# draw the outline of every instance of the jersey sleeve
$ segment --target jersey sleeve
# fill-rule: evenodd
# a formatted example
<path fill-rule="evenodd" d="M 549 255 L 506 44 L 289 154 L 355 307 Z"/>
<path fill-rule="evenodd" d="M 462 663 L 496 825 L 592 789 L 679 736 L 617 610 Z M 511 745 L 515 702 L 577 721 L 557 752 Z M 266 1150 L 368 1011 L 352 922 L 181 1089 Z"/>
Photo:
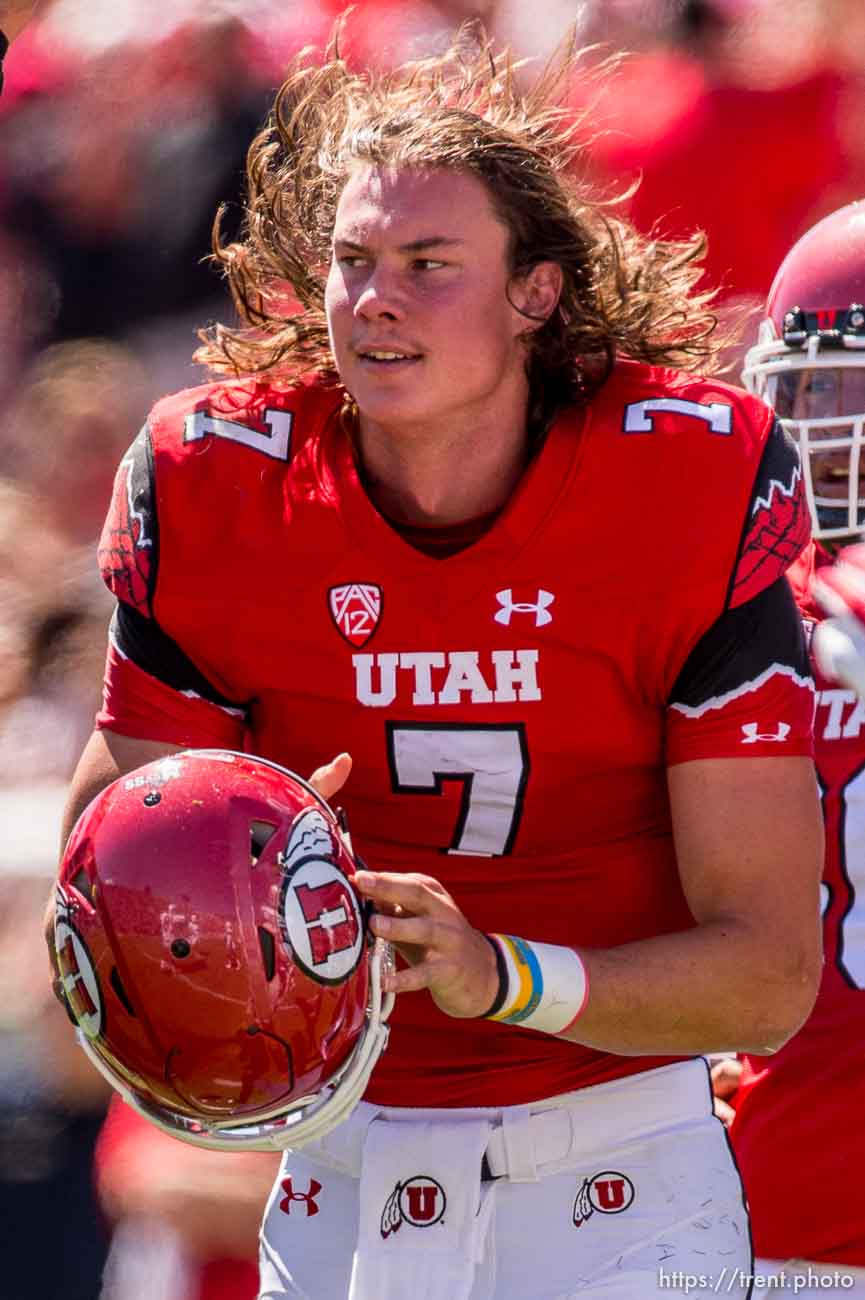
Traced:
<path fill-rule="evenodd" d="M 743 604 L 771 585 L 790 568 L 810 540 L 810 518 L 801 470 L 799 452 L 795 444 L 776 419 L 767 438 L 755 479 L 728 594 L 727 607 L 731 609 Z"/>
<path fill-rule="evenodd" d="M 667 713 L 667 765 L 702 758 L 813 755 L 814 691 L 804 630 L 788 580 L 779 578 L 745 603 L 727 609 L 705 633 L 689 655 L 671 691 Z"/>
<path fill-rule="evenodd" d="M 158 571 L 159 539 L 152 449 L 148 428 L 144 426 L 120 464 L 98 550 L 101 577 L 118 601 L 111 625 L 104 678 L 102 707 L 96 717 L 96 728 L 108 728 L 125 735 L 192 746 L 242 747 L 246 713 L 244 702 L 230 700 L 207 679 L 181 647 L 159 625 L 153 610 Z"/>
<path fill-rule="evenodd" d="M 145 671 L 120 651 L 114 642 L 110 641 L 106 658 L 102 705 L 96 717 L 96 729 L 109 729 L 123 735 L 181 745 L 190 748 L 209 748 L 244 749 L 245 711 L 217 704 L 190 691 L 178 690 Z"/>
<path fill-rule="evenodd" d="M 148 427 L 144 426 L 119 464 L 115 477 L 111 501 L 100 539 L 97 556 L 102 579 L 116 598 L 146 616 L 151 616 L 158 558 L 158 538 L 153 477 L 153 459 Z"/>

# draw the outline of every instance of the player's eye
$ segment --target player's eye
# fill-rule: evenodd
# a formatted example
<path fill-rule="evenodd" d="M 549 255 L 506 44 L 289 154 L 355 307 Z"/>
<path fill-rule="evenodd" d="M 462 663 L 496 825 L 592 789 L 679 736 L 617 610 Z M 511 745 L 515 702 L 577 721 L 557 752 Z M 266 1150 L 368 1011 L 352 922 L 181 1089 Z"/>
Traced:
<path fill-rule="evenodd" d="M 818 396 L 822 396 L 834 392 L 836 388 L 836 382 L 834 374 L 828 371 L 815 371 L 811 376 L 806 386 L 806 392 L 811 395 Z"/>
<path fill-rule="evenodd" d="M 444 267 L 446 263 L 438 259 L 422 258 L 418 258 L 413 261 L 413 266 L 416 270 L 427 271 L 439 269 Z"/>

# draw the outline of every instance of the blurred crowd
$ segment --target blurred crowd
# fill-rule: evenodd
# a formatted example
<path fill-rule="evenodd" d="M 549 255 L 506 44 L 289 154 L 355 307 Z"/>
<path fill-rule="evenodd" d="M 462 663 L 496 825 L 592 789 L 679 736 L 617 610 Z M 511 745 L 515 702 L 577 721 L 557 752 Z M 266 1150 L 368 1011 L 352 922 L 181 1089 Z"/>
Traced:
<path fill-rule="evenodd" d="M 188 1149 L 146 1128 L 119 1104 L 110 1108 L 51 996 L 38 930 L 48 881 L 55 867 L 60 811 L 72 764 L 91 728 L 110 603 L 95 573 L 95 545 L 117 462 L 157 396 L 203 378 L 191 361 L 197 328 L 231 315 L 219 280 L 206 262 L 215 207 L 228 203 L 227 228 L 238 219 L 245 149 L 293 52 L 323 42 L 343 3 L 337 0 L 48 0 L 9 52 L 0 115 L 0 720 L 0 987 L 0 1235 L 5 1299 L 81 1300 L 242 1300 L 255 1295 L 255 1233 L 275 1164 L 270 1156 L 228 1157 Z M 548 56 L 571 24 L 594 61 L 617 49 L 631 52 L 611 83 L 589 101 L 574 88 L 574 110 L 589 109 L 588 175 L 610 190 L 640 227 L 676 237 L 699 227 L 708 234 L 705 282 L 717 288 L 723 309 L 745 321 L 764 297 L 785 250 L 818 218 L 865 192 L 865 6 L 861 0 L 500 0 L 356 0 L 343 37 L 346 56 L 353 63 L 398 62 L 442 46 L 459 22 L 476 17 L 529 60 Z M 49 1242 L 52 1257 L 36 1284 L 33 1271 Z"/>

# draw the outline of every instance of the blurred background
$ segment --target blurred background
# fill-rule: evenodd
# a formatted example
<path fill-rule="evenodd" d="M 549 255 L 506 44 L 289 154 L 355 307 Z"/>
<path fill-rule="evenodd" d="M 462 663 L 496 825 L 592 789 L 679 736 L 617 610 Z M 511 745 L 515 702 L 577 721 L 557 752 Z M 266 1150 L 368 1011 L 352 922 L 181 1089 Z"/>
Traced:
<path fill-rule="evenodd" d="M 199 327 L 232 314 L 218 279 L 205 263 L 215 206 L 225 200 L 236 222 L 245 150 L 294 51 L 323 42 L 342 0 L 46 0 L 9 52 L 0 111 L 0 931 L 0 1249 L 3 1300 L 250 1300 L 256 1294 L 255 1235 L 275 1165 L 273 1158 L 196 1152 L 145 1127 L 124 1107 L 108 1103 L 51 995 L 41 940 L 41 914 L 56 861 L 64 789 L 95 714 L 110 603 L 95 574 L 95 547 L 116 464 L 156 397 L 204 378 L 190 360 Z M 860 0 L 356 0 L 346 39 L 347 58 L 357 66 L 401 61 L 440 48 L 461 20 L 480 16 L 493 36 L 529 59 L 548 55 L 571 24 L 581 43 L 632 53 L 610 88 L 592 106 L 589 172 L 619 191 L 643 177 L 624 209 L 643 230 L 676 236 L 701 228 L 710 239 L 705 275 L 729 313 L 754 314 L 785 251 L 815 220 L 865 192 L 865 4 Z"/>

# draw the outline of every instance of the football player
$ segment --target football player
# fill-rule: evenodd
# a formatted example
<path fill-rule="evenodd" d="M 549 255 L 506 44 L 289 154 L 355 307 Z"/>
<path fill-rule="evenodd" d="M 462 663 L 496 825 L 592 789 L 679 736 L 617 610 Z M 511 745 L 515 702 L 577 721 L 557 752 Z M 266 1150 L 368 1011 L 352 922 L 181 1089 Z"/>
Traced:
<path fill-rule="evenodd" d="M 816 676 L 815 752 L 827 834 L 822 899 L 825 966 L 816 1006 L 802 1030 L 772 1057 L 747 1052 L 738 1071 L 724 1070 L 737 1084 L 731 1133 L 751 1209 L 758 1275 L 795 1275 L 797 1294 L 865 1295 L 865 1193 L 860 1172 L 865 1164 L 865 1133 L 858 1113 L 865 1082 L 862 1048 L 865 1024 L 865 704 L 837 679 L 838 655 L 845 656 L 844 630 L 824 626 L 814 635 Z M 845 206 L 814 225 L 790 250 L 774 280 L 758 342 L 747 355 L 743 378 L 749 388 L 773 404 L 784 428 L 799 444 L 815 539 L 788 574 L 808 629 L 823 615 L 810 590 L 814 574 L 825 592 L 838 579 L 829 567 L 837 547 L 861 535 L 865 521 L 865 291 L 865 202 Z"/>
<path fill-rule="evenodd" d="M 812 757 L 813 690 L 801 626 L 784 574 L 809 538 L 797 451 L 762 401 L 710 377 L 717 351 L 708 299 L 693 294 L 701 243 L 646 242 L 574 180 L 575 122 L 554 104 L 577 60 L 571 47 L 527 90 L 508 56 L 463 33 L 447 53 L 385 73 L 353 73 L 332 45 L 321 64 L 296 62 L 249 154 L 246 226 L 235 243 L 214 242 L 242 321 L 209 332 L 198 355 L 219 377 L 159 402 L 121 464 L 101 545 L 102 574 L 116 596 L 102 712 L 72 784 L 67 824 L 118 774 L 186 746 L 246 750 L 304 773 L 327 760 L 318 787 L 343 801 L 365 869 L 354 880 L 375 909 L 371 927 L 402 954 L 383 987 L 397 996 L 389 1044 L 352 1116 L 304 1149 L 286 1153 L 262 1226 L 261 1295 L 338 1300 L 479 1297 L 650 1297 L 692 1274 L 709 1275 L 731 1295 L 748 1294 L 751 1257 L 744 1199 L 700 1054 L 727 1047 L 774 1051 L 810 1012 L 820 973 L 818 893 L 822 836 Z"/>

